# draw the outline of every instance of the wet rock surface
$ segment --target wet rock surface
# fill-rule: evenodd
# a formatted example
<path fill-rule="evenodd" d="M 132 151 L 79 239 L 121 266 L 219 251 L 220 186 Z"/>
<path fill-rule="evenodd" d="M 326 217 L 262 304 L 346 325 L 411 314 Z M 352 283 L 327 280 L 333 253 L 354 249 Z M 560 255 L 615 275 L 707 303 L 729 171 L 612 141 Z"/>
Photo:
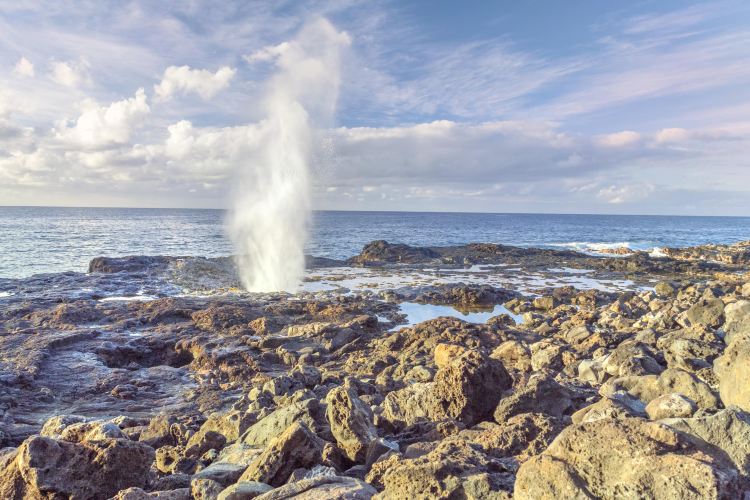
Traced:
<path fill-rule="evenodd" d="M 486 244 L 426 249 L 376 241 L 347 262 L 310 258 L 307 280 L 297 294 L 249 294 L 238 290 L 232 260 L 183 257 L 105 257 L 92 260 L 89 273 L 62 273 L 0 282 L 0 491 L 1 498 L 208 498 L 741 498 L 750 492 L 750 302 L 747 244 L 668 250 L 658 259 L 642 253 L 607 256 Z M 412 323 L 404 303 L 440 306 L 452 314 Z M 476 311 L 490 312 L 474 323 Z"/>

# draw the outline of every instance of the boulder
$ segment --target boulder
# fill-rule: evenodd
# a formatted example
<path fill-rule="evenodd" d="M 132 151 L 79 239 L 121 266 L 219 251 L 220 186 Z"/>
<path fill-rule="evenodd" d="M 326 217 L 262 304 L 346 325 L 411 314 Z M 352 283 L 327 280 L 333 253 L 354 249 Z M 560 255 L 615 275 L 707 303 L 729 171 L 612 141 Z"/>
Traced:
<path fill-rule="evenodd" d="M 572 391 L 558 383 L 554 379 L 541 376 L 533 376 L 523 388 L 515 390 L 512 394 L 502 399 L 497 406 L 494 412 L 495 421 L 502 423 L 516 415 L 530 412 L 543 413 L 553 416 L 561 416 L 572 407 Z"/>
<path fill-rule="evenodd" d="M 196 432 L 188 441 L 184 454 L 187 457 L 198 458 L 211 449 L 220 451 L 226 443 L 226 436 L 210 430 L 205 432 Z"/>
<path fill-rule="evenodd" d="M 249 427 L 239 440 L 243 443 L 253 446 L 264 446 L 287 429 L 294 422 L 302 422 L 316 433 L 320 432 L 325 424 L 325 417 L 319 402 L 315 398 L 302 401 L 295 402 L 277 409 Z"/>
<path fill-rule="evenodd" d="M 737 340 L 727 347 L 722 356 L 717 358 L 714 362 L 714 370 L 719 380 L 719 392 L 721 399 L 725 406 L 735 405 L 745 411 L 750 411 L 750 364 L 750 341 Z"/>
<path fill-rule="evenodd" d="M 239 438 L 255 421 L 254 417 L 250 414 L 237 410 L 233 410 L 223 413 L 214 413 L 208 417 L 196 434 L 204 434 L 210 431 L 216 432 L 224 436 L 227 443 L 231 443 L 238 440 Z"/>
<path fill-rule="evenodd" d="M 290 483 L 275 489 L 256 498 L 260 500 L 282 500 L 286 499 L 305 500 L 333 499 L 368 500 L 378 492 L 373 487 L 362 480 L 350 477 L 334 476 L 323 475 Z"/>
<path fill-rule="evenodd" d="M 736 498 L 740 495 L 736 469 L 723 467 L 718 459 L 699 450 L 677 432 L 663 425 L 635 418 L 627 418 L 620 420 L 604 419 L 568 427 L 558 437 L 541 455 L 531 458 L 518 469 L 513 499 L 527 500 L 570 498 L 574 499 L 609 498 L 698 499 Z"/>
<path fill-rule="evenodd" d="M 504 391 L 511 387 L 513 381 L 499 360 L 483 355 L 476 351 L 467 351 L 449 364 L 440 369 L 435 376 L 434 382 L 426 383 L 415 383 L 402 389 L 390 392 L 383 402 L 383 417 L 393 423 L 410 425 L 422 419 L 437 421 L 447 419 L 457 420 L 468 426 L 490 418 Z"/>
<path fill-rule="evenodd" d="M 667 418 L 674 418 L 689 417 L 693 415 L 697 408 L 694 402 L 682 395 L 675 393 L 671 393 L 656 398 L 649 402 L 646 406 L 645 410 L 649 418 L 653 420 L 659 420 Z"/>
<path fill-rule="evenodd" d="M 285 483 L 292 472 L 298 468 L 308 468 L 323 462 L 323 457 L 325 441 L 313 434 L 305 424 L 299 421 L 292 424 L 281 434 L 272 440 L 268 446 L 247 468 L 240 478 L 240 481 L 258 481 L 277 487 Z"/>
<path fill-rule="evenodd" d="M 199 497 L 192 497 L 190 488 L 182 488 L 171 490 L 166 490 L 147 492 L 138 487 L 132 487 L 121 491 L 110 500 L 152 500 L 156 499 L 161 500 L 204 500 Z"/>
<path fill-rule="evenodd" d="M 378 471 L 377 462 L 366 479 L 369 483 L 375 481 L 382 483 L 384 490 L 381 496 L 385 498 L 509 498 L 513 483 L 511 460 L 492 457 L 478 450 L 476 446 L 462 439 L 449 438 L 439 443 L 435 449 L 424 455 L 412 459 L 400 458 L 395 454 L 386 462 L 378 462 L 388 466 L 382 471 Z"/>
<path fill-rule="evenodd" d="M 723 326 L 724 335 L 724 340 L 727 345 L 731 344 L 736 339 L 745 338 L 750 340 L 750 300 L 741 300 L 728 304 L 725 308 L 725 322 Z"/>
<path fill-rule="evenodd" d="M 368 446 L 371 441 L 377 437 L 377 432 L 372 422 L 373 418 L 372 412 L 369 407 L 362 402 L 353 390 L 342 387 L 337 387 L 329 392 L 326 398 L 327 408 L 326 413 L 331 431 L 339 446 L 351 461 L 360 463 L 365 460 Z"/>
<path fill-rule="evenodd" d="M 675 295 L 677 290 L 675 285 L 673 283 L 666 281 L 660 281 L 654 286 L 654 290 L 657 295 L 661 297 L 671 297 Z"/>
<path fill-rule="evenodd" d="M 148 426 L 142 431 L 139 437 L 140 441 L 153 447 L 158 448 L 165 445 L 172 445 L 176 444 L 175 437 L 172 426 L 177 423 L 177 419 L 173 416 L 164 414 L 160 414 L 151 419 Z"/>
<path fill-rule="evenodd" d="M 190 484 L 190 498 L 193 500 L 216 500 L 217 498 L 224 488 L 219 482 L 206 478 L 194 478 Z"/>
<path fill-rule="evenodd" d="M 193 475 L 193 480 L 198 479 L 208 479 L 217 482 L 223 487 L 236 483 L 247 467 L 242 465 L 216 462 L 203 469 L 202 469 Z"/>
<path fill-rule="evenodd" d="M 689 436 L 690 440 L 697 446 L 710 454 L 715 454 L 715 448 L 724 451 L 734 465 L 746 478 L 750 478 L 750 415 L 736 407 L 731 407 L 709 416 L 667 420 L 663 422 L 673 428 Z"/>
<path fill-rule="evenodd" d="M 504 342 L 492 351 L 490 357 L 500 360 L 506 368 L 526 372 L 531 370 L 531 350 L 525 343 L 515 340 L 509 340 Z"/>
<path fill-rule="evenodd" d="M 431 413 L 433 417 L 455 419 L 469 426 L 477 422 L 491 418 L 503 392 L 512 386 L 512 380 L 500 361 L 481 354 L 476 351 L 468 351 L 437 372 L 432 390 L 433 396 L 436 404 Z"/>
<path fill-rule="evenodd" d="M 646 404 L 660 396 L 673 393 L 678 393 L 692 400 L 699 408 L 710 409 L 719 407 L 719 399 L 710 386 L 691 373 L 680 369 L 671 368 L 663 371 L 660 375 L 629 376 L 609 380 L 602 385 L 599 392 L 603 396 L 609 396 L 619 391 L 624 391 L 639 399 Z"/>
<path fill-rule="evenodd" d="M 148 472 L 154 460 L 154 450 L 147 445 L 123 439 L 108 439 L 75 443 L 39 436 L 31 436 L 17 450 L 2 460 L 0 476 L 0 498 L 53 498 L 108 499 L 127 487 L 143 487 L 148 477 Z"/>
<path fill-rule="evenodd" d="M 468 350 L 465 347 L 453 344 L 440 343 L 435 346 L 434 353 L 434 360 L 435 364 L 438 368 L 442 368 L 450 364 L 455 359 Z"/>
<path fill-rule="evenodd" d="M 461 432 L 459 436 L 464 436 L 486 453 L 497 458 L 513 457 L 521 462 L 543 451 L 569 422 L 568 418 L 562 418 L 540 413 L 523 413 L 511 417 L 501 423 L 484 422 L 472 428 Z"/>
<path fill-rule="evenodd" d="M 78 423 L 86 422 L 88 418 L 78 415 L 60 415 L 49 418 L 41 428 L 40 435 L 46 437 L 59 438 L 64 430 L 71 425 Z"/>
<path fill-rule="evenodd" d="M 701 301 L 695 304 L 686 311 L 682 319 L 683 326 L 687 327 L 708 328 L 714 328 L 720 326 L 724 319 L 724 303 L 721 299 L 715 298 Z"/>
<path fill-rule="evenodd" d="M 574 413 L 571 418 L 574 423 L 588 423 L 603 419 L 622 419 L 630 417 L 646 417 L 645 406 L 643 402 L 627 393 L 623 392 L 619 392 L 603 398 L 593 404 L 583 408 Z"/>
<path fill-rule="evenodd" d="M 234 484 L 221 491 L 216 500 L 250 500 L 274 489 L 273 487 L 267 484 L 255 481 L 243 481 Z"/>

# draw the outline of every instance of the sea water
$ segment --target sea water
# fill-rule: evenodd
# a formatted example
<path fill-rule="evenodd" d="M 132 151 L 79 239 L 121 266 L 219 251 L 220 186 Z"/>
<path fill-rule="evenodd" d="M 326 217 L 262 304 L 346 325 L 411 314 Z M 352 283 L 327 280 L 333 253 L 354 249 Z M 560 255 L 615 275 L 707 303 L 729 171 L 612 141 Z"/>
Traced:
<path fill-rule="evenodd" d="M 364 244 L 375 239 L 429 246 L 457 245 L 472 242 L 485 242 L 524 246 L 575 249 L 594 252 L 603 248 L 626 246 L 635 249 L 650 250 L 666 246 L 686 246 L 709 243 L 729 243 L 750 239 L 750 217 L 701 217 L 453 213 L 324 211 L 313 213 L 305 253 L 313 255 L 341 259 L 357 254 Z M 18 278 L 40 273 L 72 271 L 85 272 L 91 259 L 98 256 L 152 255 L 223 257 L 234 253 L 226 231 L 226 213 L 222 210 L 180 209 L 7 207 L 0 207 L 0 278 Z"/>

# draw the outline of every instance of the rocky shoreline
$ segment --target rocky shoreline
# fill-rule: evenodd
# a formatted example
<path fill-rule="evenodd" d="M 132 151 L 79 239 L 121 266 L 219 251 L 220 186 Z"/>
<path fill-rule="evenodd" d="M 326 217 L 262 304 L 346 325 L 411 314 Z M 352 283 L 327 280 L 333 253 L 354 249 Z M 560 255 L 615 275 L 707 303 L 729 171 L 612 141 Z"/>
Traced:
<path fill-rule="evenodd" d="M 0 498 L 140 499 L 485 498 L 547 499 L 558 498 L 750 498 L 750 242 L 666 250 L 661 257 L 641 253 L 595 256 L 575 252 L 481 244 L 430 248 L 373 242 L 347 261 L 309 257 L 307 277 L 297 294 L 249 294 L 240 291 L 231 260 L 193 257 L 103 257 L 92 260 L 88 273 L 62 273 L 0 282 Z M 406 305 L 452 307 L 456 314 L 414 322 Z M 487 321 L 471 322 L 475 311 L 493 311 Z"/>

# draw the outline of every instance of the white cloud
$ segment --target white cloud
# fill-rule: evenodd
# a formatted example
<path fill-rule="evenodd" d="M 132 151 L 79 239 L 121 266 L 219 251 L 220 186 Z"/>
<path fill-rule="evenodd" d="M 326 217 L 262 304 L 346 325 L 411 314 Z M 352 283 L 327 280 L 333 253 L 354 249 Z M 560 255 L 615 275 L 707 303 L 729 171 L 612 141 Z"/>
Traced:
<path fill-rule="evenodd" d="M 610 134 L 601 135 L 597 137 L 597 141 L 602 145 L 608 147 L 614 147 L 614 148 L 631 146 L 637 143 L 641 139 L 641 135 L 636 132 L 627 130 Z"/>
<path fill-rule="evenodd" d="M 655 186 L 652 184 L 630 184 L 628 185 L 611 185 L 599 190 L 597 194 L 597 198 L 601 199 L 611 204 L 621 204 L 641 200 L 645 198 L 655 191 Z"/>
<path fill-rule="evenodd" d="M 655 139 L 658 143 L 664 143 L 683 142 L 689 138 L 689 133 L 686 129 L 682 128 L 666 128 L 661 130 L 656 134 Z"/>
<path fill-rule="evenodd" d="M 157 97 L 161 100 L 168 100 L 178 94 L 196 93 L 207 101 L 220 91 L 226 88 L 236 73 L 236 69 L 225 66 L 221 67 L 214 73 L 207 70 L 197 69 L 191 69 L 188 65 L 182 66 L 170 66 L 164 72 L 161 82 L 153 87 Z"/>
<path fill-rule="evenodd" d="M 28 77 L 33 77 L 35 74 L 34 65 L 25 57 L 21 57 L 17 62 L 14 68 L 14 73 L 21 76 Z"/>
<path fill-rule="evenodd" d="M 53 81 L 63 86 L 74 88 L 86 83 L 90 83 L 90 65 L 86 59 L 82 58 L 77 61 L 69 61 L 65 62 L 59 61 L 54 61 L 51 65 L 51 71 L 50 76 Z"/>
<path fill-rule="evenodd" d="M 258 62 L 263 62 L 274 61 L 286 51 L 288 50 L 290 45 L 287 41 L 277 45 L 270 45 L 255 51 L 250 54 L 243 56 L 243 59 L 247 62 L 251 64 Z"/>
<path fill-rule="evenodd" d="M 98 148 L 116 144 L 126 144 L 130 139 L 134 129 L 151 111 L 143 88 L 137 90 L 134 97 L 112 103 L 108 106 L 100 106 L 93 102 L 87 102 L 84 106 L 84 110 L 71 128 L 65 123 L 61 124 L 56 131 L 57 137 L 63 141 L 89 148 Z"/>

